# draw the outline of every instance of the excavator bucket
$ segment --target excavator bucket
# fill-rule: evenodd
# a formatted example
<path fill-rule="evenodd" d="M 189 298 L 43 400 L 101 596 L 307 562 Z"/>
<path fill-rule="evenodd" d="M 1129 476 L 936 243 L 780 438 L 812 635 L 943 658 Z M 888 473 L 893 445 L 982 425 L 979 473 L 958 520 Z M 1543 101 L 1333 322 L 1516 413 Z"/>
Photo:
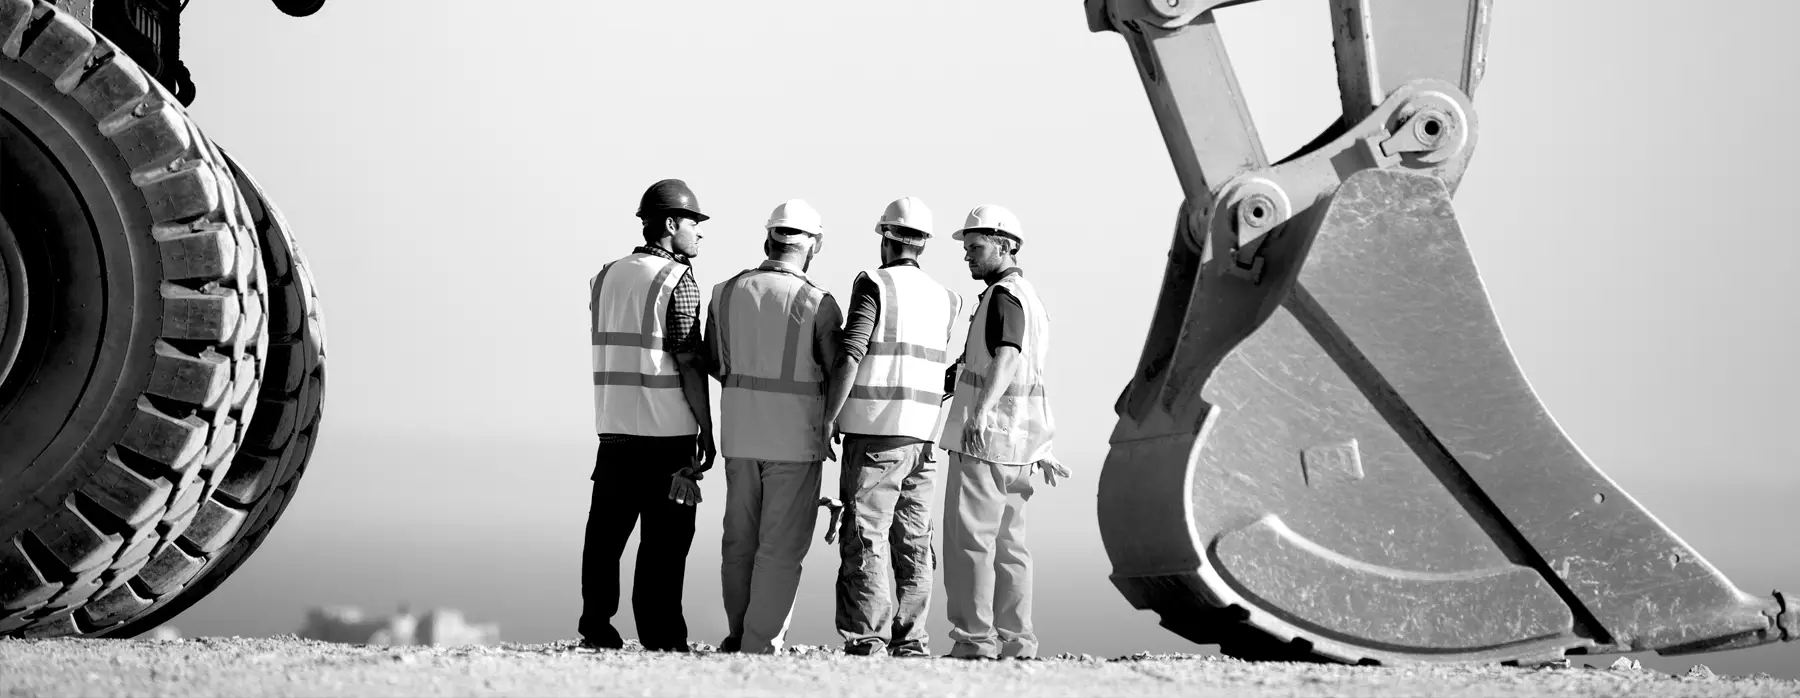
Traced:
<path fill-rule="evenodd" d="M 1158 612 L 1165 628 L 1238 656 L 1384 662 L 1541 662 L 1572 654 L 1654 651 L 1675 654 L 1752 646 L 1800 636 L 1794 599 L 1746 595 L 1590 462 L 1540 403 L 1509 350 L 1452 206 L 1452 193 L 1474 149 L 1477 120 L 1470 97 L 1482 71 L 1490 0 L 1331 0 L 1344 117 L 1298 154 L 1269 165 L 1240 96 L 1211 11 L 1229 3 L 1170 0 L 1088 0 L 1090 27 L 1125 35 L 1186 193 L 1140 370 L 1117 402 L 1119 419 L 1100 481 L 1099 518 L 1116 585 L 1135 607 Z"/>

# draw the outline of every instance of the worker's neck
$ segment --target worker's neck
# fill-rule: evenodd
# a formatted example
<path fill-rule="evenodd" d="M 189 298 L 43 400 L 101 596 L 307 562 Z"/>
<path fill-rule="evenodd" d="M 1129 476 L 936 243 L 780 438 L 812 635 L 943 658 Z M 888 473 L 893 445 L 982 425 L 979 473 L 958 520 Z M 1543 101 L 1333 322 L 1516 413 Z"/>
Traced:
<path fill-rule="evenodd" d="M 992 271 L 983 277 L 984 282 L 990 286 L 1003 278 L 1010 272 L 1017 268 L 1016 261 L 1010 258 L 1006 258 Z"/>
<path fill-rule="evenodd" d="M 648 242 L 646 246 L 657 248 L 676 256 L 680 256 L 673 246 L 673 236 L 665 236 L 654 241 Z"/>
<path fill-rule="evenodd" d="M 779 263 L 787 267 L 803 272 L 807 271 L 808 261 L 807 256 L 803 254 L 785 254 L 767 257 L 769 261 Z"/>
<path fill-rule="evenodd" d="M 889 265 L 905 260 L 910 260 L 917 263 L 918 256 L 917 252 L 911 251 L 895 252 L 887 250 L 883 250 L 881 256 L 881 261 L 884 266 Z"/>

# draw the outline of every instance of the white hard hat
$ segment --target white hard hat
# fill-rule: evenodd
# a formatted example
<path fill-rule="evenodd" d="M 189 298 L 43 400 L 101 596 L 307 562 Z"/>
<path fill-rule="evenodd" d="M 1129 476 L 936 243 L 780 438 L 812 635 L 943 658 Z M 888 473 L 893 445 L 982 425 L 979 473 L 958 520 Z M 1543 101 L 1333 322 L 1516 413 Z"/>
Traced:
<path fill-rule="evenodd" d="M 963 226 L 953 233 L 952 238 L 961 241 L 965 231 L 976 229 L 993 230 L 1011 237 L 1023 245 L 1022 227 L 1017 218 L 1009 209 L 993 204 L 984 204 L 975 207 L 967 214 Z"/>
<path fill-rule="evenodd" d="M 931 211 L 920 198 L 908 196 L 893 201 L 886 207 L 879 220 L 875 230 L 883 236 L 909 245 L 921 245 L 931 237 L 932 221 Z M 918 235 L 908 236 L 889 232 L 884 226 L 896 226 L 909 229 Z"/>
<path fill-rule="evenodd" d="M 802 199 L 791 199 L 775 207 L 765 225 L 771 239 L 786 243 L 798 242 L 808 236 L 797 234 L 786 234 L 773 232 L 775 228 L 788 228 L 809 233 L 813 236 L 822 236 L 823 230 L 821 215 Z"/>

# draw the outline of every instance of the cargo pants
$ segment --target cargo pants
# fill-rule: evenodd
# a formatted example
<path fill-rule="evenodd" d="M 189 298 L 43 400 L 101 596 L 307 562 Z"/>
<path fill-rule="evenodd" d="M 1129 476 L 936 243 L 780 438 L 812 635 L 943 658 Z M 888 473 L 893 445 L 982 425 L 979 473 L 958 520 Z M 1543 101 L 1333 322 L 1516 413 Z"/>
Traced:
<path fill-rule="evenodd" d="M 932 443 L 904 437 L 846 435 L 842 444 L 840 498 L 845 506 L 839 537 L 841 561 L 836 588 L 836 624 L 847 652 L 875 654 L 884 649 L 896 656 L 928 656 L 926 622 L 937 559 L 932 543 L 931 501 L 935 490 L 936 464 L 924 460 Z"/>
<path fill-rule="evenodd" d="M 1003 465 L 951 451 L 946 497 L 945 536 L 946 556 L 944 573 L 953 657 L 1035 657 L 1039 646 L 1032 627 L 1032 560 L 1026 545 L 1026 506 L 1034 491 L 1030 465 Z"/>
<path fill-rule="evenodd" d="M 727 496 L 723 526 L 721 571 L 723 599 L 728 621 L 728 634 L 721 649 L 755 653 L 779 653 L 789 626 L 803 564 L 817 520 L 822 462 L 792 462 L 729 458 L 726 462 Z"/>

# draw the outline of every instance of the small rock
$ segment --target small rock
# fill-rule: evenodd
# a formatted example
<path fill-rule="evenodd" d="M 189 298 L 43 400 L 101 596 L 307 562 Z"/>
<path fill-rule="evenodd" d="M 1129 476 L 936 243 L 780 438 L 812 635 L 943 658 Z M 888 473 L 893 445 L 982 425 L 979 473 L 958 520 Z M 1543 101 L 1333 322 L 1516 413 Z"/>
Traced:
<path fill-rule="evenodd" d="M 1707 680 L 1716 678 L 1716 674 L 1710 668 L 1705 665 L 1695 665 L 1688 670 L 1684 678 L 1688 679 Z"/>
<path fill-rule="evenodd" d="M 1643 670 L 1641 663 L 1634 659 L 1627 657 L 1620 657 L 1607 668 L 1613 671 L 1626 671 L 1635 672 Z"/>

